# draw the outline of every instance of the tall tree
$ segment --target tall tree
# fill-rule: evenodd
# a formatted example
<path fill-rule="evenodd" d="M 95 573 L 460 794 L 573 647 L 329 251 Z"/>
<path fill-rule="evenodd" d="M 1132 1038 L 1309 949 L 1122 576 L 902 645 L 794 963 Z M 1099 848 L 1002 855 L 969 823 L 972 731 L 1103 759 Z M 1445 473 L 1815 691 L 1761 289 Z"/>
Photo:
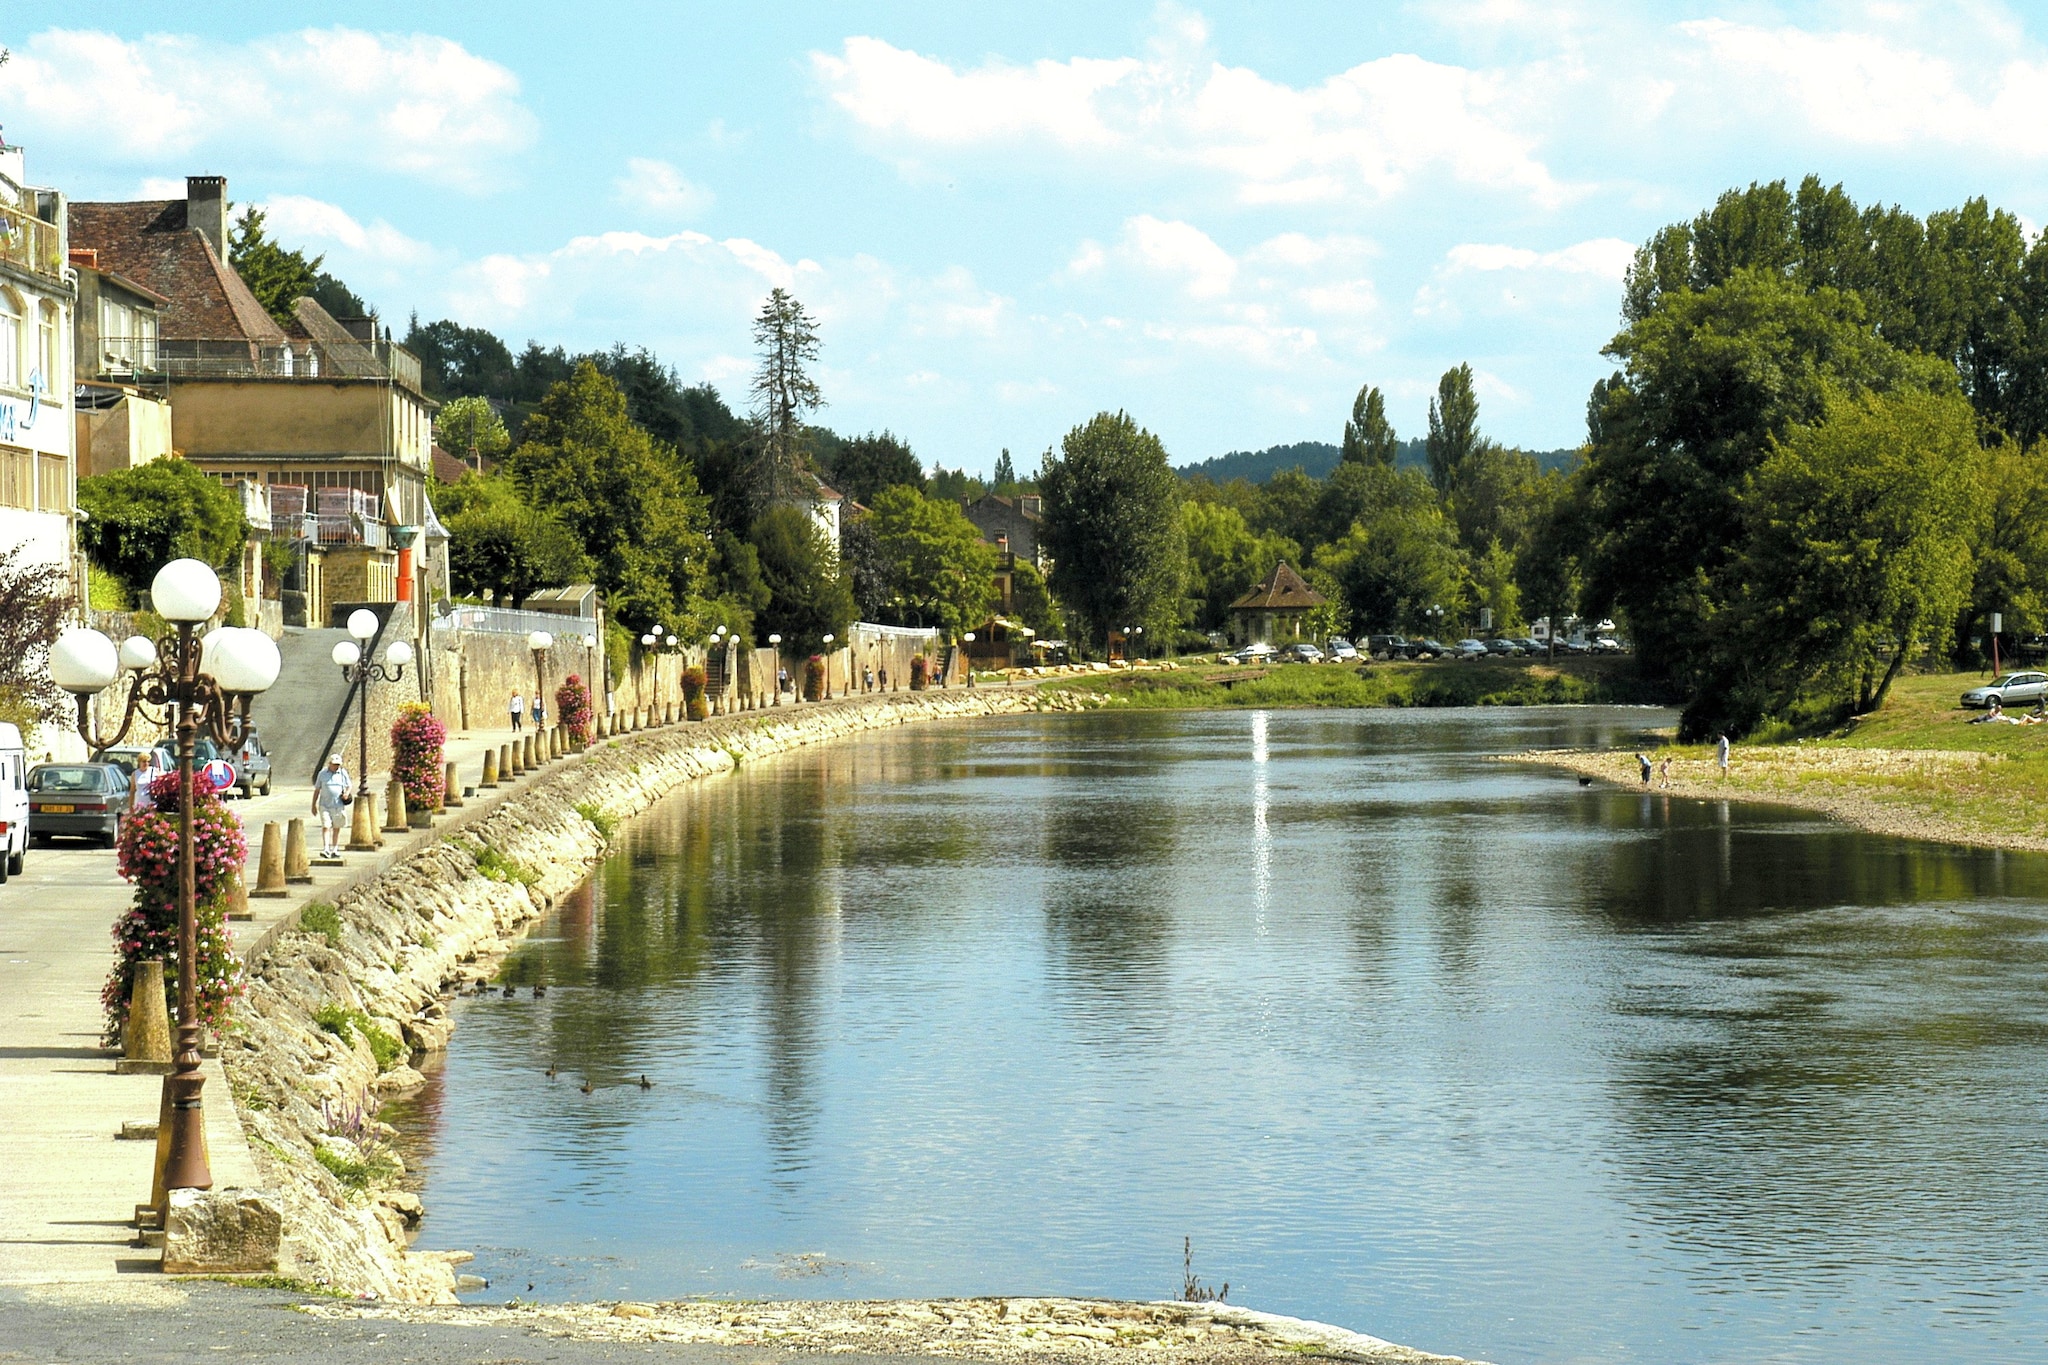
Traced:
<path fill-rule="evenodd" d="M 752 480 L 757 506 L 801 495 L 807 463 L 803 429 L 808 415 L 823 405 L 822 393 L 809 371 L 820 355 L 820 342 L 815 321 L 798 300 L 778 286 L 772 291 L 754 322 L 754 337 L 761 361 L 750 389 L 755 399 L 754 416 L 758 433 Z"/>
<path fill-rule="evenodd" d="M 927 497 L 911 487 L 899 485 L 878 493 L 867 518 L 892 587 L 891 609 L 898 623 L 936 626 L 953 636 L 983 623 L 996 604 L 995 553 L 954 502 Z"/>
<path fill-rule="evenodd" d="M 1470 364 L 1461 364 L 1441 376 L 1437 395 L 1429 404 L 1426 449 L 1429 476 L 1439 493 L 1448 494 L 1465 465 L 1479 449 L 1482 439 L 1478 430 L 1478 406 Z"/>
<path fill-rule="evenodd" d="M 1228 625 L 1228 605 L 1256 585 L 1283 559 L 1298 564 L 1302 556 L 1294 543 L 1279 537 L 1255 535 L 1235 508 L 1219 502 L 1189 500 L 1180 509 L 1187 562 L 1183 584 L 1195 625 L 1204 630 L 1216 630 Z"/>
<path fill-rule="evenodd" d="M 312 295 L 317 287 L 324 256 L 308 260 L 300 250 L 288 250 L 269 238 L 265 228 L 266 214 L 254 205 L 246 207 L 231 229 L 228 240 L 229 262 L 271 318 L 288 325 L 294 321 L 293 305 L 299 297 Z"/>
<path fill-rule="evenodd" d="M 487 399 L 480 396 L 466 396 L 445 404 L 434 417 L 434 438 L 437 444 L 462 460 L 476 472 L 482 472 L 483 463 L 497 461 L 510 446 L 510 439 L 502 419 Z"/>
<path fill-rule="evenodd" d="M 1012 457 L 1008 448 L 1002 448 L 995 463 L 992 475 L 993 490 L 1000 494 L 1008 495 L 1014 491 L 1014 487 L 1018 482 Z"/>
<path fill-rule="evenodd" d="M 856 609 L 847 577 L 839 571 L 837 553 L 815 520 L 804 510 L 784 503 L 767 507 L 750 530 L 749 537 L 769 599 L 757 623 L 758 631 L 782 634 L 787 648 L 801 654 L 823 648 L 823 635 L 830 634 L 843 641 Z"/>
<path fill-rule="evenodd" d="M 1371 632 L 1439 629 L 1444 619 L 1460 619 L 1464 593 L 1464 560 L 1457 544 L 1455 531 L 1432 487 L 1418 471 L 1387 471 L 1381 495 L 1342 538 L 1317 553 L 1317 567 L 1330 575 L 1340 588 L 1356 629 Z"/>
<path fill-rule="evenodd" d="M 523 442 L 509 452 L 502 466 L 533 505 L 555 511 L 577 536 L 618 619 L 635 628 L 663 621 L 694 632 L 701 620 L 712 561 L 707 505 L 688 463 L 629 419 L 623 391 L 586 359 L 551 390 L 526 423 Z"/>
<path fill-rule="evenodd" d="M 534 591 L 574 583 L 590 573 L 590 563 L 576 537 L 555 513 L 533 508 L 510 480 L 500 475 L 480 476 L 472 472 L 455 484 L 436 491 L 434 508 L 449 532 L 449 571 L 457 592 L 473 596 L 491 595 L 499 606 L 520 607 Z"/>
<path fill-rule="evenodd" d="M 832 452 L 826 467 L 832 486 L 856 502 L 869 506 L 884 489 L 905 485 L 923 492 L 925 481 L 922 465 L 907 444 L 886 431 L 840 442 Z"/>
<path fill-rule="evenodd" d="M 48 677 L 47 654 L 73 605 L 67 575 L 62 566 L 34 560 L 26 541 L 0 549 L 0 719 L 26 729 L 44 720 L 64 721 L 69 695 L 58 690 Z"/>
<path fill-rule="evenodd" d="M 1121 412 L 1103 413 L 1067 433 L 1056 456 L 1048 456 L 1040 481 L 1045 516 L 1043 540 L 1053 559 L 1052 587 L 1076 625 L 1085 628 L 1087 640 L 1106 643 L 1110 628 L 1138 621 L 1154 627 L 1177 618 L 1184 548 L 1176 508 L 1180 486 L 1159 440 Z"/>
<path fill-rule="evenodd" d="M 1354 402 L 1351 416 L 1344 429 L 1340 461 L 1344 463 L 1368 463 L 1391 467 L 1399 451 L 1400 443 L 1386 415 L 1383 394 L 1375 386 L 1362 386 Z"/>

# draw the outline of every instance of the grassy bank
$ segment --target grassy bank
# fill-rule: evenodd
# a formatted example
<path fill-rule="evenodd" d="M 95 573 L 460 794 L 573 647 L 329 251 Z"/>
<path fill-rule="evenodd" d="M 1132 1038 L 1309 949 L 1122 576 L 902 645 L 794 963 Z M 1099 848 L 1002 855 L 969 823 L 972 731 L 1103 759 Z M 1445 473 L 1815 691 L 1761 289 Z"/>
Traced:
<path fill-rule="evenodd" d="M 1657 702 L 1663 699 L 1636 683 L 1627 659 L 1593 659 L 1524 664 L 1488 662 L 1377 663 L 1366 667 L 1326 664 L 1253 667 L 1194 665 L 1170 672 L 1096 674 L 1047 685 L 1045 690 L 1095 693 L 1115 704 L 1140 709 L 1282 708 L 1293 707 L 1438 707 Z"/>
<path fill-rule="evenodd" d="M 2048 851 L 2048 725 L 1968 724 L 1979 712 L 1965 712 L 1956 705 L 1961 692 L 1986 680 L 1979 674 L 1941 674 L 1902 678 L 1882 711 L 1827 734 L 1776 744 L 1736 747 L 1726 778 L 1718 772 L 1711 747 L 1668 745 L 1648 752 L 1654 763 L 1670 758 L 1673 793 L 1776 801 L 1826 813 L 1878 832 L 1964 844 Z M 1624 785 L 1639 785 L 1638 767 L 1632 753 L 1530 755 Z"/>

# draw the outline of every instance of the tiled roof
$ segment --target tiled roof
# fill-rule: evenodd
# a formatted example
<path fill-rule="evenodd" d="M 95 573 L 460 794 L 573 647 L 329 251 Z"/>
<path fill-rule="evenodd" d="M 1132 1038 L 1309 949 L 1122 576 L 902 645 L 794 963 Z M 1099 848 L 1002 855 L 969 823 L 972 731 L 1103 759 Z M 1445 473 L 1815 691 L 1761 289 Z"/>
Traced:
<path fill-rule="evenodd" d="M 1308 609 L 1325 604 L 1325 599 L 1309 587 L 1295 571 L 1283 561 L 1279 563 L 1266 581 L 1231 604 L 1230 610 Z"/>
<path fill-rule="evenodd" d="M 229 264 L 221 260 L 206 237 L 186 226 L 186 200 L 161 201 L 73 202 L 68 206 L 70 244 L 97 252 L 100 268 L 126 277 L 167 298 L 159 334 L 165 339 L 246 339 L 281 344 L 286 334 L 265 311 Z"/>

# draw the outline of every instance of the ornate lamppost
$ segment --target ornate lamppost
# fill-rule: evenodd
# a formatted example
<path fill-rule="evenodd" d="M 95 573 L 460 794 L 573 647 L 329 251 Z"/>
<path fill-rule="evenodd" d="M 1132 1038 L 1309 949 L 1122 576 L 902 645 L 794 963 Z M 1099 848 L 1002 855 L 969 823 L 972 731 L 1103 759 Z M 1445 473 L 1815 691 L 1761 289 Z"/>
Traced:
<path fill-rule="evenodd" d="M 721 624 L 714 628 L 707 651 L 707 663 L 710 650 L 717 650 L 718 666 L 716 676 L 721 713 L 728 690 L 728 666 L 730 662 L 728 628 Z M 707 688 L 711 680 L 707 676 Z"/>
<path fill-rule="evenodd" d="M 823 700 L 831 700 L 830 675 L 830 647 L 835 639 L 834 634 L 828 632 L 821 637 L 824 648 Z"/>
<path fill-rule="evenodd" d="M 528 634 L 527 641 L 529 650 L 533 653 L 536 672 L 536 696 L 546 704 L 545 668 L 547 655 L 554 645 L 554 638 L 550 632 L 536 630 Z M 543 734 L 540 741 L 544 747 L 547 739 Z M 560 718 L 558 714 L 554 722 L 559 726 Z M 543 747 L 543 759 L 547 751 Z"/>
<path fill-rule="evenodd" d="M 778 633 L 771 633 L 768 638 L 770 644 L 775 653 L 774 704 L 779 707 L 782 703 L 782 667 L 780 651 L 782 636 Z"/>
<path fill-rule="evenodd" d="M 963 655 L 965 659 L 965 668 L 967 679 L 967 687 L 974 687 L 973 663 L 971 648 L 976 639 L 976 632 L 968 631 L 963 634 L 963 643 L 967 648 L 963 649 Z"/>
<path fill-rule="evenodd" d="M 379 622 L 376 614 L 366 608 L 350 613 L 346 626 L 352 638 L 335 644 L 330 656 L 348 683 L 359 688 L 359 763 L 357 774 L 358 791 L 369 791 L 369 772 L 367 760 L 367 722 L 371 683 L 396 682 L 402 680 L 405 667 L 413 660 L 413 649 L 406 640 L 393 641 L 385 650 L 385 663 L 379 664 L 364 657 L 364 648 L 378 632 Z"/>
<path fill-rule="evenodd" d="M 164 1090 L 170 1121 L 164 1180 L 166 1189 L 210 1189 L 212 1181 L 205 1143 L 198 988 L 193 792 L 195 746 L 202 734 L 223 747 L 238 748 L 250 733 L 249 708 L 254 695 L 271 687 L 282 663 L 275 643 L 258 630 L 222 626 L 198 638 L 196 629 L 218 609 L 222 588 L 213 570 L 200 561 L 180 558 L 158 571 L 151 586 L 153 608 L 175 628 L 156 642 L 133 636 L 118 647 L 98 630 L 76 627 L 65 630 L 50 649 L 50 679 L 76 699 L 78 733 L 93 753 L 122 742 L 142 706 L 170 708 L 178 758 L 179 832 L 177 891 L 178 937 L 178 1043 Z M 103 734 L 91 714 L 91 698 L 113 684 L 123 669 L 133 675 L 119 728 L 112 735 Z"/>

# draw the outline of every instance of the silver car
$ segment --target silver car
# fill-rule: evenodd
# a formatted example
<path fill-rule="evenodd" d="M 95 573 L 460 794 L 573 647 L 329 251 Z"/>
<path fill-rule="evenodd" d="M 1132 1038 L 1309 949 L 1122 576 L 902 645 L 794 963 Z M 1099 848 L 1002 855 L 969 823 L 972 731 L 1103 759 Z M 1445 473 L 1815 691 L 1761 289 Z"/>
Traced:
<path fill-rule="evenodd" d="M 1988 684 L 1966 691 L 1961 698 L 1961 706 L 1973 708 L 1988 707 L 1995 698 L 2002 707 L 2009 708 L 2019 704 L 2030 704 L 2041 701 L 2048 696 L 2048 673 L 2036 672 L 2014 672 L 1995 678 Z"/>

